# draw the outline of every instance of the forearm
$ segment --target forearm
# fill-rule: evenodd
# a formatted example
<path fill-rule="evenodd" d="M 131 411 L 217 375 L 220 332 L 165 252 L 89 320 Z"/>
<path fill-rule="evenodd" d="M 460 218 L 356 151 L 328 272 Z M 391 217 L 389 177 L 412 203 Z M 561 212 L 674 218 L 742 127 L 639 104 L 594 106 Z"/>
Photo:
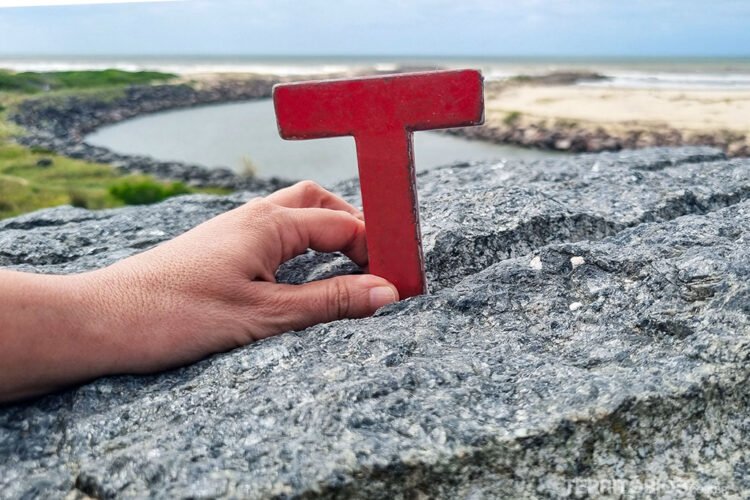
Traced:
<path fill-rule="evenodd" d="M 8 401 L 40 394 L 104 374 L 111 363 L 115 340 L 106 334 L 101 313 L 96 306 L 95 293 L 85 275 L 57 276 L 23 273 L 0 270 L 0 401 Z"/>
<path fill-rule="evenodd" d="M 110 374 L 155 372 L 189 363 L 269 336 L 343 318 L 361 318 L 398 299 L 397 289 L 383 278 L 370 275 L 340 276 L 295 286 L 274 282 L 279 265 L 311 248 L 323 252 L 342 252 L 362 267 L 368 264 L 363 214 L 348 203 L 312 183 L 300 183 L 215 217 L 173 240 L 99 270 L 71 276 L 46 276 L 0 270 L 0 402 L 24 398 Z"/>

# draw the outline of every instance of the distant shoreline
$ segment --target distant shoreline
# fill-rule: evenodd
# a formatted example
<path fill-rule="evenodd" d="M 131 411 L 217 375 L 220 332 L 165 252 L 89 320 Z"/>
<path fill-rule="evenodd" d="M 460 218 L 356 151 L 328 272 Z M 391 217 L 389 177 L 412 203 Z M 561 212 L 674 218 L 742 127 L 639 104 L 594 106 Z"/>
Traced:
<path fill-rule="evenodd" d="M 668 121 L 679 110 L 684 114 L 684 103 L 702 91 L 679 91 L 680 99 L 663 100 L 660 112 L 665 121 L 654 125 L 645 121 L 606 122 L 613 115 L 611 106 L 600 109 L 603 103 L 623 101 L 616 106 L 628 108 L 628 99 L 645 92 L 632 89 L 614 89 L 595 86 L 606 79 L 600 75 L 588 72 L 553 73 L 542 76 L 524 76 L 505 81 L 487 81 L 486 86 L 486 122 L 484 126 L 449 130 L 445 133 L 492 142 L 540 149 L 573 152 L 596 152 L 656 146 L 704 145 L 719 147 L 730 156 L 750 156 L 750 143 L 744 121 L 736 127 L 713 123 L 710 128 L 686 131 Z M 161 162 L 145 157 L 120 155 L 106 149 L 86 144 L 82 137 L 96 128 L 148 113 L 201 105 L 233 102 L 270 97 L 273 84 L 291 80 L 354 76 L 364 73 L 351 72 L 290 77 L 222 73 L 195 74 L 181 77 L 176 83 L 129 87 L 121 98 L 98 99 L 96 93 L 57 99 L 31 98 L 21 104 L 11 118 L 27 130 L 28 134 L 18 140 L 24 145 L 45 148 L 71 157 L 112 164 L 126 172 L 141 172 L 175 180 L 182 180 L 196 186 L 215 186 L 233 189 L 272 189 L 289 183 L 279 179 L 246 179 L 224 168 L 213 169 L 176 162 Z M 745 106 L 739 111 L 750 118 L 750 90 L 745 93 L 739 91 L 731 96 L 716 90 L 714 97 L 728 101 L 725 105 L 732 109 L 738 102 Z M 650 90 L 647 95 L 664 96 L 678 91 Z M 574 115 L 589 106 L 593 115 L 581 118 Z M 693 115 L 700 123 L 702 110 L 698 107 Z M 407 67 L 396 70 L 409 71 L 428 68 Z M 606 120 L 598 121 L 595 113 L 600 113 Z M 375 74 L 394 71 L 382 69 Z"/>
<path fill-rule="evenodd" d="M 613 85 L 624 87 L 651 88 L 683 88 L 750 89 L 750 55 L 746 57 L 540 57 L 478 56 L 389 56 L 385 55 L 351 56 L 324 55 L 318 56 L 189 56 L 135 56 L 112 55 L 90 56 L 18 56 L 0 55 L 0 67 L 20 71 L 88 70 L 113 68 L 129 71 L 148 70 L 179 74 L 189 78 L 196 74 L 218 73 L 244 75 L 251 74 L 269 77 L 307 77 L 325 74 L 341 74 L 394 71 L 406 67 L 429 68 L 473 68 L 481 70 L 488 81 L 502 81 L 522 75 L 538 76 L 552 72 L 596 72 L 608 77 Z"/>

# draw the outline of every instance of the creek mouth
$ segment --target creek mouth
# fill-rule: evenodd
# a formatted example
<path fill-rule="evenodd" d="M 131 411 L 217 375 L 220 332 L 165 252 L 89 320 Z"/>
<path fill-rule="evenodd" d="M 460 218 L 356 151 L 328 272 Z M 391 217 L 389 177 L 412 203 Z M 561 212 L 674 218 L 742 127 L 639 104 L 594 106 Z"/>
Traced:
<path fill-rule="evenodd" d="M 278 135 L 272 101 L 268 98 L 253 101 L 218 104 L 166 111 L 140 116 L 100 128 L 85 137 L 85 142 L 124 155 L 147 156 L 159 161 L 172 161 L 196 164 L 209 168 L 225 167 L 239 174 L 253 173 L 260 178 L 309 179 L 327 185 L 358 175 L 354 140 L 348 137 L 303 141 L 284 141 Z M 561 154 L 510 146 L 494 144 L 433 132 L 419 132 L 414 135 L 415 154 L 417 171 L 457 162 L 497 160 L 502 159 L 539 159 Z"/>

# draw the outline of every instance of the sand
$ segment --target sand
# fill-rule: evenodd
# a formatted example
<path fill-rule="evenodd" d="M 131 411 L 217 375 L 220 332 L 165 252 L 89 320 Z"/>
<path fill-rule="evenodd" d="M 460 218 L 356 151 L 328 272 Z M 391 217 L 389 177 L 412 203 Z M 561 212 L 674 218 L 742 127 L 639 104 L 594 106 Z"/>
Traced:
<path fill-rule="evenodd" d="M 522 85 L 506 87 L 499 91 L 490 91 L 487 96 L 486 111 L 488 123 L 499 123 L 512 112 L 519 112 L 523 119 L 562 119 L 576 122 L 582 126 L 591 125 L 612 128 L 643 129 L 667 127 L 694 132 L 728 130 L 750 134 L 750 90 L 682 90 L 610 88 L 575 86 L 538 86 Z"/>

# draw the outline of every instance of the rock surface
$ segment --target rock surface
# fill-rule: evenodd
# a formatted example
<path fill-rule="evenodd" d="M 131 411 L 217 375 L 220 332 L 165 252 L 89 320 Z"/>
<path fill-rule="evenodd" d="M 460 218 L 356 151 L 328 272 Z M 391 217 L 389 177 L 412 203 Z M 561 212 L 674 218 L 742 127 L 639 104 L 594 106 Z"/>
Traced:
<path fill-rule="evenodd" d="M 750 278 L 750 160 L 726 160 L 714 149 L 638 151 L 521 163 L 456 165 L 421 174 L 418 179 L 427 267 L 432 293 L 387 307 L 371 318 L 327 324 L 273 338 L 158 376 L 108 378 L 56 395 L 0 409 L 0 496 L 17 497 L 379 497 L 493 497 L 634 495 L 747 497 L 750 492 L 750 416 Z M 149 247 L 253 196 L 246 192 L 228 197 L 187 196 L 153 206 L 94 212 L 71 208 L 51 209 L 0 222 L 0 266 L 41 272 L 70 273 L 103 266 Z M 309 253 L 283 266 L 279 278 L 297 283 L 354 269 L 344 257 Z M 347 182 L 336 189 L 357 203 L 357 183 Z"/>

